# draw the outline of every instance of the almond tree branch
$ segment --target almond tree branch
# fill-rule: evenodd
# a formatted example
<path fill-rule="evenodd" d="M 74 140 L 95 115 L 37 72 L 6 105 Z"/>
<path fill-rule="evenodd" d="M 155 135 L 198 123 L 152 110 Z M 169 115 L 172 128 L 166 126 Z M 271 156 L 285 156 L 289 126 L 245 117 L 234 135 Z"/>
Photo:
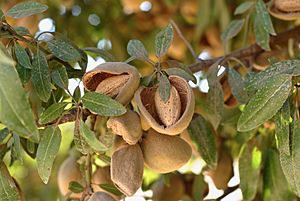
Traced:
<path fill-rule="evenodd" d="M 229 58 L 233 57 L 238 59 L 247 63 L 252 60 L 259 54 L 266 51 L 259 46 L 259 45 L 255 43 L 245 48 L 242 48 L 232 52 L 232 53 L 219 57 L 212 59 L 207 60 L 203 60 L 199 62 L 197 62 L 188 66 L 192 72 L 197 72 L 205 69 L 209 67 L 217 61 L 221 59 L 225 61 Z M 271 36 L 270 41 L 270 45 L 271 49 L 277 46 L 287 46 L 288 44 L 289 39 L 293 39 L 296 43 L 300 42 L 300 26 L 296 26 L 296 27 L 292 29 L 285 32 L 279 33 L 279 34 L 275 36 Z"/>

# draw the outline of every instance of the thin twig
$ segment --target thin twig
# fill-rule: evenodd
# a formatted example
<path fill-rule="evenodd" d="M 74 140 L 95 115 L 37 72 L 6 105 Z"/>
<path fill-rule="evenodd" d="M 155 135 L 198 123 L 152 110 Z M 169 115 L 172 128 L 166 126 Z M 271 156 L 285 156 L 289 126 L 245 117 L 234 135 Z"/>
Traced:
<path fill-rule="evenodd" d="M 169 22 L 172 24 L 176 31 L 178 35 L 182 40 L 185 44 L 196 61 L 201 61 L 196 54 L 192 46 L 191 45 L 184 36 L 176 23 L 172 20 Z"/>
<path fill-rule="evenodd" d="M 209 67 L 217 61 L 222 58 L 224 59 L 224 62 L 227 58 L 234 57 L 242 61 L 246 64 L 251 62 L 257 55 L 262 53 L 265 52 L 259 45 L 255 43 L 245 48 L 239 49 L 229 54 L 223 56 L 208 60 L 203 60 L 199 62 L 197 62 L 188 66 L 192 72 L 197 72 L 205 69 Z M 288 44 L 288 40 L 292 38 L 293 39 L 295 40 L 295 44 L 300 41 L 300 26 L 296 26 L 296 27 L 292 29 L 285 32 L 280 33 L 276 36 L 272 36 L 270 40 L 270 44 L 271 48 L 273 48 L 277 46 L 287 46 Z M 246 67 L 250 67 L 249 65 Z"/>

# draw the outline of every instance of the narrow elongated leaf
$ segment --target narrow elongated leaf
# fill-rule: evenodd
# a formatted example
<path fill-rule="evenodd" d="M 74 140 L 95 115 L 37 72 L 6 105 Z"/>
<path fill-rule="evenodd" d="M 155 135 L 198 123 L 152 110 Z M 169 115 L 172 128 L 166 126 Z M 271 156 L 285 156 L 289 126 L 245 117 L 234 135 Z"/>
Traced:
<path fill-rule="evenodd" d="M 61 132 L 59 128 L 57 127 L 50 126 L 41 132 L 41 140 L 39 144 L 36 157 L 38 173 L 44 183 L 47 184 L 51 173 L 53 163 L 57 154 L 58 153 L 61 142 Z"/>
<path fill-rule="evenodd" d="M 24 67 L 17 63 L 16 65 L 16 69 L 18 73 L 20 79 L 23 85 L 24 84 L 25 84 L 30 80 L 31 76 L 31 70 Z"/>
<path fill-rule="evenodd" d="M 113 55 L 106 50 L 101 49 L 92 47 L 86 47 L 88 48 L 83 48 L 84 51 L 86 51 L 94 53 L 98 55 L 102 58 L 107 62 L 116 61 L 116 60 Z"/>
<path fill-rule="evenodd" d="M 80 152 L 85 155 L 89 153 L 90 151 L 89 145 L 87 143 L 84 139 L 81 132 L 80 131 L 80 122 L 81 124 L 80 114 L 77 114 L 75 122 L 74 131 L 74 142 L 76 149 Z"/>
<path fill-rule="evenodd" d="M 5 17 L 4 13 L 3 13 L 2 9 L 0 9 L 0 19 L 1 21 L 5 20 L 4 16 Z M 4 18 L 4 19 L 3 18 Z"/>
<path fill-rule="evenodd" d="M 161 57 L 166 53 L 170 46 L 172 42 L 173 38 L 173 28 L 171 24 L 169 24 L 169 25 L 156 35 L 155 40 L 155 49 L 156 55 L 157 57 Z"/>
<path fill-rule="evenodd" d="M 13 62 L 0 51 L 0 78 L 0 121 L 4 124 L 11 130 L 17 133 L 17 134 L 26 138 L 31 138 L 31 140 L 38 141 L 39 137 L 38 131 L 35 122 L 32 111 L 30 107 L 29 103 L 17 73 L 13 66 Z"/>
<path fill-rule="evenodd" d="M 9 173 L 6 166 L 5 166 L 4 162 L 0 161 L 0 197 L 2 201 L 20 201 L 21 199 L 19 194 L 15 183 Z"/>
<path fill-rule="evenodd" d="M 276 35 L 269 13 L 265 4 L 263 0 L 257 0 L 256 3 L 256 14 L 258 18 L 262 23 L 263 27 L 266 31 L 268 33 L 274 35 Z"/>
<path fill-rule="evenodd" d="M 22 148 L 20 144 L 20 138 L 17 134 L 13 134 L 13 144 L 11 150 L 11 157 L 12 161 L 16 160 L 20 161 L 21 164 L 23 164 L 23 160 L 21 150 Z"/>
<path fill-rule="evenodd" d="M 295 122 L 294 128 L 290 134 L 290 139 L 291 153 L 290 155 L 280 152 L 280 161 L 282 168 L 284 174 L 293 192 L 299 197 L 300 195 L 300 168 L 299 170 L 300 162 L 300 157 L 299 153 L 300 149 L 300 127 L 298 122 Z"/>
<path fill-rule="evenodd" d="M 196 174 L 193 184 L 192 188 L 193 194 L 193 196 L 197 201 L 204 200 L 205 195 L 204 192 L 207 187 L 207 183 L 204 180 L 204 176 L 201 174 L 197 175 Z"/>
<path fill-rule="evenodd" d="M 97 151 L 102 152 L 106 151 L 108 148 L 97 139 L 95 135 L 83 121 L 81 121 L 80 124 L 80 132 L 82 135 L 84 139 L 87 143 L 92 149 Z"/>
<path fill-rule="evenodd" d="M 267 51 L 271 51 L 270 50 L 269 42 L 270 38 L 268 31 L 265 30 L 264 27 L 262 20 L 259 16 L 259 15 L 256 14 L 254 21 L 254 30 L 256 41 L 257 44 L 262 48 Z"/>
<path fill-rule="evenodd" d="M 62 38 L 57 38 L 59 39 L 55 39 L 48 42 L 48 47 L 53 54 L 57 57 L 66 62 L 75 62 L 80 60 L 81 58 L 81 56 L 78 50 L 71 44 L 66 40 L 65 40 Z"/>
<path fill-rule="evenodd" d="M 57 69 L 52 72 L 51 75 L 53 82 L 58 86 L 63 89 L 67 89 L 68 87 L 68 75 L 66 69 L 63 67 L 61 67 Z"/>
<path fill-rule="evenodd" d="M 266 153 L 267 157 L 265 166 L 264 167 L 264 173 L 263 177 L 264 183 L 264 196 L 263 196 L 265 201 L 272 201 L 295 200 L 295 196 L 290 192 L 287 181 L 286 180 L 281 167 L 278 154 L 277 151 L 273 150 L 268 150 Z"/>
<path fill-rule="evenodd" d="M 214 132 L 210 123 L 205 120 L 202 116 L 197 114 L 197 116 L 196 114 L 188 127 L 188 131 L 190 135 L 192 140 L 196 143 L 198 151 L 203 159 L 207 164 L 209 168 L 214 169 L 217 165 L 217 158 L 218 158 L 217 154 L 217 150 L 214 137 Z"/>
<path fill-rule="evenodd" d="M 242 3 L 235 9 L 234 14 L 235 15 L 243 14 L 244 13 L 254 6 L 255 2 L 253 1 L 247 1 Z"/>
<path fill-rule="evenodd" d="M 296 76 L 298 75 L 297 72 L 300 71 L 300 61 L 298 60 L 288 60 L 286 61 L 281 61 L 273 64 L 265 70 L 260 72 L 250 79 L 251 80 L 247 83 L 246 88 L 247 91 L 256 90 L 262 87 L 267 80 L 275 76 L 277 76 L 281 74 L 288 74 Z"/>
<path fill-rule="evenodd" d="M 231 21 L 229 25 L 228 25 L 224 31 L 221 36 L 222 41 L 225 42 L 235 37 L 241 30 L 243 26 L 245 21 L 244 19 L 239 19 L 241 20 L 235 20 Z"/>
<path fill-rule="evenodd" d="M 40 117 L 39 122 L 40 124 L 44 124 L 49 123 L 53 121 L 59 117 L 62 113 L 64 110 L 64 109 L 68 103 L 64 102 L 60 102 L 62 103 L 55 103 L 53 104 L 42 113 Z"/>
<path fill-rule="evenodd" d="M 68 189 L 72 192 L 76 193 L 80 193 L 84 191 L 84 187 L 79 183 L 75 181 L 71 181 L 69 184 Z"/>
<path fill-rule="evenodd" d="M 120 196 L 124 194 L 122 193 L 112 184 L 101 184 L 98 186 L 106 191 L 111 193 L 117 196 Z"/>
<path fill-rule="evenodd" d="M 246 106 L 238 121 L 238 125 L 237 126 L 239 131 L 248 131 L 253 129 L 259 126 L 274 116 L 277 112 L 282 106 L 288 97 L 292 86 L 291 79 L 291 75 L 280 75 L 269 79 L 261 89 L 257 91 L 257 93 L 251 98 L 249 102 Z"/>
<path fill-rule="evenodd" d="M 261 153 L 256 147 L 252 147 L 248 145 L 245 145 L 239 158 L 239 165 L 240 183 L 240 187 L 242 191 L 243 195 L 243 200 L 248 201 L 252 201 L 256 195 L 259 178 L 260 173 L 261 159 Z"/>
<path fill-rule="evenodd" d="M 0 144 L 2 144 L 2 142 L 10 133 L 9 129 L 5 128 L 3 129 L 1 129 L 0 132 Z"/>
<path fill-rule="evenodd" d="M 224 93 L 222 87 L 220 83 L 217 75 L 219 71 L 219 61 L 217 61 L 210 67 L 207 73 L 207 79 L 209 86 L 209 90 L 206 99 L 206 103 L 207 118 L 213 126 L 215 130 L 216 129 L 217 129 L 222 119 L 222 118 L 224 111 Z"/>
<path fill-rule="evenodd" d="M 130 40 L 127 46 L 127 51 L 130 56 L 140 59 L 147 60 L 148 58 L 148 53 L 144 46 L 142 42 L 138 40 Z"/>
<path fill-rule="evenodd" d="M 126 108 L 118 102 L 107 96 L 99 93 L 93 92 L 88 92 L 82 97 L 83 105 L 93 112 L 100 115 L 105 116 L 119 116 L 125 113 L 126 113 Z"/>
<path fill-rule="evenodd" d="M 169 68 L 165 70 L 168 75 L 176 75 L 181 77 L 188 81 L 190 80 L 191 81 L 196 84 L 197 82 L 196 78 L 193 75 L 181 68 Z"/>
<path fill-rule="evenodd" d="M 29 69 L 33 68 L 31 67 L 31 63 L 28 55 L 26 51 L 23 47 L 18 44 L 16 44 L 15 47 L 15 53 L 18 63 L 22 66 L 28 69 Z"/>
<path fill-rule="evenodd" d="M 24 2 L 17 4 L 7 11 L 6 15 L 18 19 L 16 18 L 20 18 L 30 16 L 36 14 L 41 13 L 47 10 L 48 8 L 48 6 L 40 3 L 31 1 L 26 1 L 28 2 Z"/>
<path fill-rule="evenodd" d="M 29 30 L 25 27 L 20 26 L 18 27 L 14 27 L 15 30 L 18 34 L 23 36 L 28 35 L 30 34 Z"/>
<path fill-rule="evenodd" d="M 276 124 L 275 133 L 277 141 L 277 146 L 280 153 L 285 153 L 286 155 L 290 155 L 289 135 L 290 133 L 290 105 L 288 101 L 286 101 L 282 107 L 277 113 L 275 116 L 275 122 Z"/>
<path fill-rule="evenodd" d="M 247 93 L 244 88 L 245 86 L 244 81 L 240 74 L 235 70 L 233 68 L 229 68 L 228 81 L 231 88 L 232 93 L 236 99 L 237 99 L 239 103 L 244 104 L 249 100 L 249 97 Z"/>
<path fill-rule="evenodd" d="M 49 70 L 47 61 L 45 56 L 42 52 L 38 51 L 37 54 L 34 55 L 32 66 L 32 81 L 34 88 L 37 93 L 38 96 L 42 101 L 47 102 L 50 97 L 51 93 L 51 83 Z"/>
<path fill-rule="evenodd" d="M 170 82 L 168 78 L 165 74 L 162 73 L 160 77 L 158 78 L 159 82 L 159 92 L 161 99 L 165 102 L 167 102 L 169 100 L 170 94 L 171 86 Z"/>

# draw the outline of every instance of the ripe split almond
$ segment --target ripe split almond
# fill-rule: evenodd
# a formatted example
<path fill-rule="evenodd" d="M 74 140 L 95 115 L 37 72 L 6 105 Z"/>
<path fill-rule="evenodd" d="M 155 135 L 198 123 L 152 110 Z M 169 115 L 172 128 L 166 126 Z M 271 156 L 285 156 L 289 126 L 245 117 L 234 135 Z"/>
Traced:
<path fill-rule="evenodd" d="M 145 88 L 147 87 L 141 87 L 136 91 L 135 95 L 135 99 L 141 118 L 142 126 L 144 130 L 149 130 L 147 129 L 152 128 L 158 132 L 164 134 L 173 135 L 177 135 L 184 131 L 188 126 L 192 118 L 194 111 L 194 106 L 195 102 L 193 92 L 186 80 L 178 76 L 173 75 L 169 77 L 171 85 L 170 97 L 168 101 L 164 103 L 159 96 L 158 87 L 156 86 Z"/>
<path fill-rule="evenodd" d="M 277 18 L 284 20 L 293 20 L 300 19 L 300 0 L 273 0 L 270 5 L 269 10 L 270 14 Z"/>
<path fill-rule="evenodd" d="M 89 91 L 93 91 L 107 95 L 113 98 L 121 103 L 121 104 L 126 105 L 130 102 L 135 92 L 139 85 L 140 79 L 138 70 L 134 67 L 126 63 L 120 62 L 109 62 L 102 64 L 97 67 L 91 71 L 87 72 L 82 78 L 85 89 Z"/>

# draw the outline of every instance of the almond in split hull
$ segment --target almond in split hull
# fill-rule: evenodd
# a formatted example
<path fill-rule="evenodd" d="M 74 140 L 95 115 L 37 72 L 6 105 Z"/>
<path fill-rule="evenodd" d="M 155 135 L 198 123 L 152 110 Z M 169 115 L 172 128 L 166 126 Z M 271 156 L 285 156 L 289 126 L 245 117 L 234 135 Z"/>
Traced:
<path fill-rule="evenodd" d="M 99 83 L 95 91 L 95 92 L 103 94 L 109 96 L 113 98 L 117 96 L 122 88 L 129 79 L 131 75 L 125 74 L 121 75 L 118 75 L 106 78 L 106 79 Z"/>
<path fill-rule="evenodd" d="M 127 196 L 131 196 L 141 187 L 143 178 L 143 172 L 144 168 L 143 155 L 139 143 L 134 145 L 124 145 L 115 150 L 112 156 L 111 161 L 111 178 L 117 188 Z"/>
<path fill-rule="evenodd" d="M 160 96 L 159 91 L 160 90 L 156 90 L 155 95 L 155 107 L 158 115 L 163 124 L 168 127 L 174 124 L 180 118 L 181 112 L 181 102 L 179 94 L 175 87 L 171 86 L 170 95 L 169 100 L 166 102 L 163 101 Z"/>
<path fill-rule="evenodd" d="M 300 0 L 275 0 L 274 3 L 275 7 L 279 10 L 285 12 L 299 12 L 300 10 Z"/>

